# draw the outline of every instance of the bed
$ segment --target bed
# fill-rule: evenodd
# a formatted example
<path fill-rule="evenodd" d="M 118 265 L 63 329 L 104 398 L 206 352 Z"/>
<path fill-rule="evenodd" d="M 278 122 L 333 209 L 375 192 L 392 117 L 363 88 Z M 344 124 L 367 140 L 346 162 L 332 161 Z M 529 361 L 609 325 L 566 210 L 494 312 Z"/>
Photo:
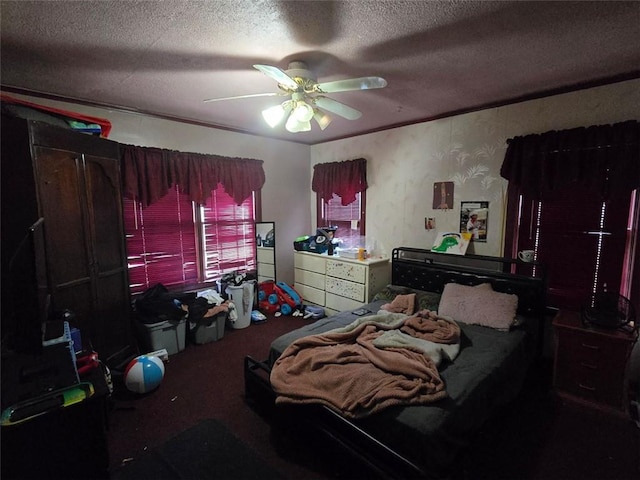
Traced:
<path fill-rule="evenodd" d="M 286 418 L 301 429 L 309 428 L 310 435 L 322 434 L 331 442 L 364 463 L 382 478 L 449 478 L 460 454 L 483 424 L 519 394 L 529 368 L 539 354 L 545 302 L 545 283 L 543 275 L 532 276 L 532 267 L 516 260 L 474 256 L 458 257 L 410 248 L 396 248 L 391 255 L 391 284 L 376 296 L 372 302 L 363 306 L 374 320 L 383 305 L 387 307 L 402 296 L 415 294 L 415 311 L 437 311 L 441 308 L 462 316 L 465 311 L 467 323 L 450 316 L 460 328 L 459 350 L 452 360 L 444 359 L 438 366 L 438 373 L 444 385 L 446 396 L 424 404 L 393 405 L 362 417 L 344 414 L 325 403 L 306 402 L 302 404 L 282 402 L 282 395 L 276 394 L 271 382 L 272 367 L 279 368 L 278 360 L 289 352 L 291 346 L 318 336 L 324 338 L 349 329 L 356 323 L 367 323 L 366 317 L 347 311 L 317 321 L 281 336 L 272 342 L 268 358 L 261 361 L 245 357 L 245 391 L 247 399 L 255 405 L 276 413 L 274 420 Z M 482 318 L 482 311 L 469 320 L 464 300 L 456 301 L 451 289 L 461 289 L 466 296 L 472 287 L 470 299 L 484 286 L 492 291 L 491 295 L 515 301 L 514 310 L 516 320 L 506 329 L 477 320 Z M 478 293 L 478 299 L 496 297 L 484 297 L 485 293 Z"/>

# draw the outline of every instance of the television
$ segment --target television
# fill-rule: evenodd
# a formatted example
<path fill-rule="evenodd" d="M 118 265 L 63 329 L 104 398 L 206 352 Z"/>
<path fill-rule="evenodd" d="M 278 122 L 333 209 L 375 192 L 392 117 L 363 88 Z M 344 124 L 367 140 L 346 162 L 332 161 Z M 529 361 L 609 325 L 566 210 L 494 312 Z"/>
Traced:
<path fill-rule="evenodd" d="M 14 351 L 18 353 L 39 354 L 42 348 L 42 334 L 43 324 L 49 318 L 51 298 L 47 278 L 44 219 L 40 218 L 31 225 L 13 250 L 8 252 L 7 261 L 3 259 L 2 272 L 2 341 L 3 354 L 6 350 Z M 7 247 L 6 243 L 3 248 Z"/>

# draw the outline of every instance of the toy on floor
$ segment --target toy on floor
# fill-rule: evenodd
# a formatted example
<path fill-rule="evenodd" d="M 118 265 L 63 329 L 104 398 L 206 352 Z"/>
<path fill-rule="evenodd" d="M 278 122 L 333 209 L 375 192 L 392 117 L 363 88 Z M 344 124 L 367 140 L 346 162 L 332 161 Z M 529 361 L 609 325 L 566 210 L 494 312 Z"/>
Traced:
<path fill-rule="evenodd" d="M 254 309 L 251 313 L 251 319 L 252 323 L 262 323 L 266 321 L 267 319 L 265 315 L 259 311 Z"/>
<path fill-rule="evenodd" d="M 258 284 L 258 306 L 260 311 L 271 314 L 276 314 L 291 315 L 294 311 L 302 308 L 303 303 L 301 297 L 295 289 L 284 282 L 277 282 L 269 280 Z"/>
<path fill-rule="evenodd" d="M 160 384 L 164 376 L 165 370 L 163 362 L 158 357 L 151 355 L 141 355 L 131 360 L 124 373 L 125 384 L 128 390 L 139 394 L 147 393 L 157 388 Z"/>

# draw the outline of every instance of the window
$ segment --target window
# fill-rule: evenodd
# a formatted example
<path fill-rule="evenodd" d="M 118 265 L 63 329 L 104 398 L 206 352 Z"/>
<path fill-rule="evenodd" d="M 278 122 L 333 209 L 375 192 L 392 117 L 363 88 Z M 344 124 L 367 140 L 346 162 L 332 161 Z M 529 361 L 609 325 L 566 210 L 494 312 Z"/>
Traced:
<path fill-rule="evenodd" d="M 630 253 L 635 242 L 633 232 L 638 231 L 633 220 L 637 196 L 635 192 L 613 195 L 605 202 L 592 191 L 582 186 L 571 185 L 544 196 L 544 200 L 535 200 L 525 194 L 510 195 L 510 203 L 513 199 L 519 207 L 508 213 L 508 221 L 512 220 L 515 226 L 511 241 L 507 238 L 507 256 L 523 249 L 534 249 L 536 260 L 543 264 L 547 275 L 548 285 L 547 304 L 552 307 L 574 309 L 580 309 L 594 292 L 606 289 L 630 297 L 630 281 L 633 267 Z"/>
<path fill-rule="evenodd" d="M 606 289 L 629 298 L 636 306 L 640 305 L 640 263 L 636 261 L 639 223 L 640 159 L 640 122 L 631 120 L 610 125 L 598 125 L 520 136 L 509 139 L 501 174 L 509 183 L 506 221 L 509 228 L 506 233 L 505 253 L 513 255 L 520 249 L 535 249 L 536 259 L 546 267 L 549 290 L 548 305 L 559 308 L 580 309 L 593 293 Z"/>
<path fill-rule="evenodd" d="M 128 253 L 130 288 L 132 293 L 139 293 L 160 282 L 168 288 L 191 287 L 218 279 L 225 273 L 241 270 L 255 270 L 255 242 L 254 227 L 255 195 L 250 196 L 239 207 L 220 185 L 203 206 L 192 203 L 187 195 L 179 193 L 178 187 L 172 187 L 168 194 L 144 209 L 140 202 L 124 199 L 125 228 Z"/>
<path fill-rule="evenodd" d="M 365 214 L 366 190 L 355 194 L 356 200 L 345 206 L 341 205 L 341 197 L 334 194 L 327 203 L 317 196 L 317 209 L 318 227 L 329 226 L 338 226 L 335 237 L 341 239 L 343 248 L 357 247 L 360 243 L 361 239 L 360 237 L 365 235 Z"/>

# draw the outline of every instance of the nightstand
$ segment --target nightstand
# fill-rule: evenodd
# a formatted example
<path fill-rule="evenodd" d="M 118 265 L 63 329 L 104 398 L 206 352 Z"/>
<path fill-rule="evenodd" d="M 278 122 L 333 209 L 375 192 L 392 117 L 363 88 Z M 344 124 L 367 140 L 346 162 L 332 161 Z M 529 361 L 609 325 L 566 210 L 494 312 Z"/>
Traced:
<path fill-rule="evenodd" d="M 630 354 L 637 337 L 637 331 L 628 332 L 618 329 L 608 329 L 585 326 L 581 319 L 580 313 L 560 310 L 553 321 L 555 345 L 554 378 L 554 388 L 558 394 L 565 398 L 587 404 L 601 409 L 624 414 L 628 412 L 628 385 L 627 372 Z"/>

